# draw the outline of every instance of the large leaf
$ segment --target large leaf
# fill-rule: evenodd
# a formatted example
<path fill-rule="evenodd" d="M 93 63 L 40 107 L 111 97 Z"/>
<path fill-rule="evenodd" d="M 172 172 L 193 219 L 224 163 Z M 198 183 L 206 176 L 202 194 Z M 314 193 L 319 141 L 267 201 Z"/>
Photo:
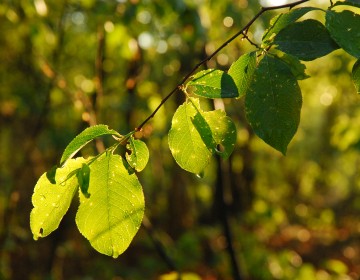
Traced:
<path fill-rule="evenodd" d="M 240 58 L 232 64 L 228 72 L 228 73 L 233 79 L 237 87 L 239 95 L 239 97 L 245 95 L 251 82 L 254 71 L 256 67 L 256 52 L 251 52 L 240 56 Z"/>
<path fill-rule="evenodd" d="M 330 33 L 330 34 L 337 44 L 343 48 L 347 52 L 356 58 L 360 58 L 360 15 L 356 14 L 351 11 L 345 10 L 341 12 L 337 12 L 330 10 L 326 11 L 326 26 Z"/>
<path fill-rule="evenodd" d="M 60 161 L 60 165 L 63 165 L 67 160 L 71 158 L 82 148 L 91 141 L 96 138 L 105 135 L 114 135 L 118 137 L 122 137 L 117 131 L 110 129 L 109 129 L 107 125 L 97 125 L 87 128 L 74 138 L 68 145 L 65 149 L 62 156 Z"/>
<path fill-rule="evenodd" d="M 135 174 L 130 172 L 126 167 L 127 165 L 126 161 L 118 155 L 108 152 L 103 154 L 95 161 L 90 166 L 91 172 L 89 189 L 88 187 L 89 199 L 80 192 L 80 205 L 76 217 L 76 223 L 80 231 L 90 242 L 93 247 L 101 253 L 115 258 L 125 251 L 140 227 L 144 212 L 144 197 L 142 187 Z"/>
<path fill-rule="evenodd" d="M 183 105 L 179 106 L 173 117 L 168 139 L 170 149 L 174 158 L 181 168 L 193 173 L 201 174 L 209 162 L 210 157 L 216 153 L 225 158 L 229 156 L 233 150 L 236 139 L 236 129 L 230 118 L 226 116 L 224 111 L 220 110 L 205 112 L 201 111 L 199 100 L 195 98 L 189 98 Z"/>
<path fill-rule="evenodd" d="M 293 23 L 310 11 L 319 10 L 321 10 L 319 8 L 309 7 L 301 7 L 303 8 L 293 9 L 289 11 L 290 12 L 280 14 L 274 17 L 270 22 L 270 26 L 265 32 L 262 39 L 265 46 L 269 44 L 272 40 L 276 34 L 277 34 L 283 29 L 289 25 Z"/>
<path fill-rule="evenodd" d="M 266 55 L 260 62 L 258 67 L 255 71 L 253 80 L 248 93 L 245 97 L 245 108 L 248 121 L 256 134 L 267 143 L 284 154 L 286 154 L 287 146 L 297 130 L 300 119 L 300 112 L 302 104 L 301 92 L 296 79 L 287 65 L 279 59 Z"/>
<path fill-rule="evenodd" d="M 187 83 L 186 87 L 191 90 L 194 94 L 202 97 L 211 98 L 231 98 L 238 97 L 238 91 L 236 86 L 231 76 L 220 70 L 208 69 L 199 72 L 193 76 L 191 80 Z"/>
<path fill-rule="evenodd" d="M 309 61 L 323 56 L 339 48 L 337 44 L 333 40 L 325 27 L 318 21 L 311 19 L 294 23 L 281 30 L 275 37 L 274 42 L 279 50 L 294 56 L 302 60 Z"/>
<path fill-rule="evenodd" d="M 360 58 L 354 65 L 352 71 L 352 76 L 354 84 L 358 94 L 360 94 Z"/>
<path fill-rule="evenodd" d="M 79 158 L 68 160 L 67 163 L 62 168 L 58 168 L 56 174 L 55 179 L 56 183 L 54 184 L 50 182 L 45 173 L 40 177 L 35 187 L 32 199 L 33 208 L 30 215 L 30 225 L 35 241 L 40 237 L 44 237 L 48 235 L 53 231 L 58 228 L 59 224 L 69 207 L 74 195 L 78 188 L 78 182 L 76 176 L 68 177 L 69 173 L 80 168 L 85 161 L 83 158 Z"/>
<path fill-rule="evenodd" d="M 126 147 L 128 151 L 125 156 L 127 161 L 132 168 L 139 172 L 143 170 L 147 164 L 147 163 L 149 159 L 149 151 L 146 145 L 143 141 L 139 140 L 135 140 L 132 135 L 129 139 L 129 142 Z"/>

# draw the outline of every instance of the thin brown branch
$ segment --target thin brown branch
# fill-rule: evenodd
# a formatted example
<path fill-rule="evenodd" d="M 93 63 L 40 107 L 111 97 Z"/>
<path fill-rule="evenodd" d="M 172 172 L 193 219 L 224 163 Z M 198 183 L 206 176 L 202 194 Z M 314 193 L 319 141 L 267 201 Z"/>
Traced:
<path fill-rule="evenodd" d="M 292 8 L 296 6 L 305 3 L 311 0 L 301 0 L 291 3 L 282 5 L 267 7 L 262 7 L 258 13 L 239 31 L 237 33 L 227 40 L 211 54 L 194 66 L 192 70 L 181 80 L 182 81 L 175 86 L 170 92 L 161 102 L 155 110 L 140 124 L 135 130 L 139 131 L 148 121 L 154 117 L 157 112 L 172 95 L 180 89 L 183 85 L 193 74 L 198 68 L 210 60 L 230 43 L 235 40 L 239 36 L 244 34 L 257 19 L 264 13 L 268 11 L 286 8 Z"/>

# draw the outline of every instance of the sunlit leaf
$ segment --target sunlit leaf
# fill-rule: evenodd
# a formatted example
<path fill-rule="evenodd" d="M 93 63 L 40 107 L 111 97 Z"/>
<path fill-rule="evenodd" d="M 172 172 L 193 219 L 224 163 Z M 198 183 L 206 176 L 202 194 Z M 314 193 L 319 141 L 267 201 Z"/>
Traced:
<path fill-rule="evenodd" d="M 201 71 L 194 75 L 190 81 L 186 85 L 187 89 L 191 90 L 194 94 L 202 97 L 211 98 L 231 98 L 238 97 L 238 91 L 236 86 L 231 76 L 220 70 L 209 69 Z"/>
<path fill-rule="evenodd" d="M 329 30 L 330 34 L 337 44 L 343 48 L 347 52 L 356 58 L 360 58 L 360 15 L 355 13 L 351 11 L 345 10 L 341 12 L 336 12 L 332 10 L 328 10 L 326 13 L 326 28 Z"/>
<path fill-rule="evenodd" d="M 356 89 L 358 94 L 360 94 L 360 58 L 354 65 L 352 71 L 352 78 Z"/>
<path fill-rule="evenodd" d="M 205 112 L 201 111 L 199 100 L 195 98 L 189 98 L 183 105 L 179 106 L 172 119 L 172 125 L 169 134 L 169 146 L 174 158 L 181 168 L 196 174 L 201 174 L 209 162 L 210 158 L 214 153 L 226 158 L 232 153 L 236 139 L 236 129 L 230 118 L 227 117 L 224 111 L 220 110 Z"/>
<path fill-rule="evenodd" d="M 80 168 L 85 161 L 83 158 L 81 158 L 68 160 L 64 166 L 57 169 L 55 179 L 56 183 L 52 184 L 44 174 L 40 177 L 35 187 L 32 199 L 33 208 L 30 215 L 30 225 L 35 241 L 40 237 L 44 237 L 48 235 L 53 231 L 58 228 L 59 224 L 69 207 L 74 195 L 78 188 L 78 182 L 75 176 L 68 178 L 69 173 Z"/>
<path fill-rule="evenodd" d="M 262 39 L 265 46 L 269 44 L 275 36 L 277 34 L 283 29 L 289 25 L 293 23 L 310 11 L 319 10 L 321 10 L 319 8 L 309 7 L 304 7 L 296 9 L 291 9 L 289 12 L 280 14 L 271 19 L 270 24 L 270 26 L 265 32 Z"/>
<path fill-rule="evenodd" d="M 91 194 L 88 199 L 80 192 L 80 205 L 76 217 L 76 223 L 81 233 L 89 240 L 91 244 L 98 252 L 115 258 L 125 251 L 140 227 L 144 212 L 144 197 L 142 187 L 135 174 L 128 170 L 126 161 L 118 155 L 107 152 L 103 154 L 95 161 L 90 166 L 91 172 L 88 192 Z"/>
<path fill-rule="evenodd" d="M 340 47 L 336 44 L 333 40 L 324 26 L 318 21 L 311 19 L 303 21 L 294 23 L 281 30 L 275 37 L 274 42 L 279 50 L 294 56 L 302 60 L 309 61 L 324 56 Z"/>
<path fill-rule="evenodd" d="M 228 73 L 233 79 L 237 87 L 239 95 L 239 97 L 245 95 L 251 82 L 254 71 L 256 67 L 256 52 L 251 52 L 240 56 L 240 58 L 232 64 L 228 72 Z"/>
<path fill-rule="evenodd" d="M 125 156 L 127 161 L 132 168 L 139 172 L 143 170 L 147 164 L 147 163 L 149 159 L 149 151 L 146 144 L 143 141 L 139 140 L 135 140 L 132 135 L 129 139 L 129 142 L 126 147 L 128 151 Z"/>
<path fill-rule="evenodd" d="M 97 125 L 87 128 L 74 138 L 68 145 L 65 149 L 62 156 L 60 161 L 60 165 L 63 165 L 67 160 L 71 158 L 82 148 L 91 141 L 96 138 L 105 135 L 114 135 L 118 137 L 122 137 L 117 131 L 110 129 L 109 129 L 107 125 Z"/>
<path fill-rule="evenodd" d="M 300 119 L 300 113 L 302 102 L 301 92 L 296 79 L 287 64 L 276 58 L 266 55 L 261 61 L 257 69 L 255 70 L 254 77 L 249 89 L 249 93 L 245 97 L 245 105 L 246 115 L 249 122 L 255 133 L 268 144 L 281 152 L 285 154 L 289 143 L 297 130 Z"/>

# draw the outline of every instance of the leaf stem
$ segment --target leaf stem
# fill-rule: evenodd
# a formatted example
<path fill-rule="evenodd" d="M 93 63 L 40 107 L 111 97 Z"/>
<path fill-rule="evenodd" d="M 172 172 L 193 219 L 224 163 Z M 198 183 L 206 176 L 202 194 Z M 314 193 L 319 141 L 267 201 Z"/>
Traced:
<path fill-rule="evenodd" d="M 181 82 L 176 85 L 160 103 L 156 108 L 135 130 L 140 131 L 146 123 L 154 117 L 157 112 L 173 94 L 182 88 L 184 83 L 191 77 L 198 68 L 210 60 L 230 43 L 240 36 L 246 34 L 245 32 L 249 29 L 252 24 L 264 13 L 271 10 L 275 10 L 285 8 L 292 8 L 296 6 L 305 3 L 311 0 L 301 0 L 292 3 L 275 6 L 266 7 L 262 7 L 258 13 L 239 31 L 226 41 L 211 54 L 194 66 L 192 70 L 186 75 L 184 77 Z"/>

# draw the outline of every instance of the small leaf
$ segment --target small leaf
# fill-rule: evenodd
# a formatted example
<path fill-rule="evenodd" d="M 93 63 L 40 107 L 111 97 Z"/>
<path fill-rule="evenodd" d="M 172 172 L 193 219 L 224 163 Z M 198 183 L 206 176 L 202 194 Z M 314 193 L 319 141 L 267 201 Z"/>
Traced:
<path fill-rule="evenodd" d="M 310 19 L 303 21 L 294 23 L 281 30 L 276 36 L 273 42 L 278 45 L 277 49 L 294 56 L 302 60 L 309 61 L 323 56 L 339 48 L 337 44 L 334 42 L 326 29 L 319 21 Z"/>
<path fill-rule="evenodd" d="M 90 170 L 89 166 L 85 163 L 83 163 L 81 169 L 79 169 L 77 173 L 77 177 L 80 188 L 81 191 L 84 196 L 88 198 L 90 195 L 88 192 L 89 185 L 90 181 Z"/>
<path fill-rule="evenodd" d="M 322 9 L 311 7 L 303 7 L 301 8 L 295 9 L 291 9 L 289 12 L 280 14 L 271 19 L 270 24 L 270 26 L 265 32 L 262 39 L 265 46 L 267 46 L 271 44 L 272 40 L 275 36 L 277 34 L 283 29 L 289 25 L 295 22 L 307 13 L 311 11 L 317 10 L 321 10 Z"/>
<path fill-rule="evenodd" d="M 249 122 L 255 133 L 262 139 L 271 146 L 286 155 L 287 146 L 296 132 L 300 119 L 300 113 L 302 102 L 301 92 L 296 79 L 287 65 L 279 59 L 266 55 L 261 61 L 255 71 L 253 80 L 248 93 L 245 97 L 245 105 L 246 115 Z"/>
<path fill-rule="evenodd" d="M 356 89 L 358 94 L 360 94 L 360 59 L 358 60 L 357 60 L 353 67 L 352 72 L 352 78 Z"/>
<path fill-rule="evenodd" d="M 90 166 L 91 172 L 89 190 L 91 194 L 90 198 L 87 198 L 80 192 L 80 205 L 76 217 L 76 223 L 80 232 L 89 240 L 92 247 L 101 253 L 115 258 L 125 251 L 131 242 L 140 227 L 144 212 L 144 196 L 141 184 L 134 173 L 130 174 L 125 160 L 118 155 L 108 152 L 103 154 L 95 161 Z"/>
<path fill-rule="evenodd" d="M 288 65 L 291 71 L 296 78 L 297 80 L 301 80 L 309 78 L 310 76 L 306 74 L 305 69 L 306 71 L 306 67 L 303 63 L 302 64 L 298 58 L 289 54 L 284 53 L 280 51 L 276 51 L 275 54 L 273 51 L 272 54 L 273 54 L 278 58 L 280 59 Z"/>
<path fill-rule="evenodd" d="M 218 110 L 207 112 L 203 112 L 200 107 L 199 99 L 195 98 L 189 98 L 185 103 L 178 108 L 173 117 L 172 126 L 169 132 L 169 146 L 174 158 L 181 168 L 196 174 L 201 174 L 209 162 L 210 157 L 214 154 L 218 154 L 224 158 L 228 158 L 232 152 L 236 141 L 236 129 L 231 119 L 227 117 L 224 111 Z"/>
<path fill-rule="evenodd" d="M 96 138 L 105 135 L 114 135 L 120 138 L 122 137 L 117 131 L 110 129 L 109 129 L 107 125 L 97 125 L 87 128 L 74 138 L 68 145 L 65 149 L 62 156 L 60 161 L 60 165 L 63 165 L 67 160 L 71 158 L 82 148 L 91 141 Z"/>
<path fill-rule="evenodd" d="M 191 90 L 194 94 L 202 97 L 211 98 L 231 98 L 238 97 L 238 93 L 237 88 L 231 76 L 220 70 L 208 69 L 199 72 L 193 76 L 191 80 L 187 83 L 186 87 Z"/>
<path fill-rule="evenodd" d="M 56 174 L 57 168 L 58 168 L 56 164 L 55 166 L 53 166 L 50 170 L 46 172 L 46 176 L 51 183 L 52 184 L 56 184 L 56 178 L 55 180 Z"/>
<path fill-rule="evenodd" d="M 251 52 L 240 56 L 240 58 L 232 64 L 228 72 L 228 73 L 233 79 L 237 87 L 239 95 L 239 97 L 245 95 L 251 82 L 254 71 L 256 67 L 256 52 Z"/>
<path fill-rule="evenodd" d="M 35 241 L 40 237 L 44 237 L 48 235 L 53 231 L 58 228 L 59 224 L 69 207 L 74 195 L 78 188 L 78 183 L 75 176 L 68 178 L 68 174 L 74 170 L 80 168 L 85 161 L 83 158 L 74 159 L 68 160 L 64 167 L 57 169 L 55 178 L 56 184 L 51 184 L 45 174 L 41 176 L 36 184 L 32 198 L 32 203 L 34 207 L 31 212 L 30 217 L 30 225 Z"/>
<path fill-rule="evenodd" d="M 126 159 L 130 166 L 139 172 L 143 170 L 147 164 L 147 163 L 149 159 L 149 151 L 146 144 L 143 141 L 139 140 L 135 140 L 132 135 L 129 139 L 129 144 L 127 144 L 126 148 L 130 151 L 126 153 Z"/>
<path fill-rule="evenodd" d="M 356 58 L 360 58 L 360 15 L 356 14 L 351 11 L 345 10 L 341 12 L 336 12 L 329 9 L 326 13 L 326 27 L 330 33 L 331 37 L 335 40 L 337 44 L 341 47 L 347 52 Z"/>

